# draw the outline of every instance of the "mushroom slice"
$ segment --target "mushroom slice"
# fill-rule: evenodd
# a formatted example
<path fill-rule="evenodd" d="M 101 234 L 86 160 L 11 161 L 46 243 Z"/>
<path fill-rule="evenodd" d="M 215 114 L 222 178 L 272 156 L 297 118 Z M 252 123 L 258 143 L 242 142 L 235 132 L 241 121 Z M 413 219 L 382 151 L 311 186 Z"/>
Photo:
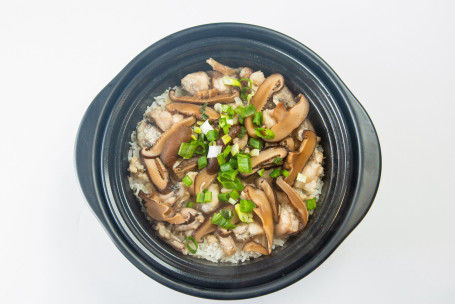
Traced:
<path fill-rule="evenodd" d="M 284 147 L 285 148 L 290 152 L 296 151 L 295 150 L 295 143 L 294 139 L 290 136 L 283 139 L 283 140 L 279 142 L 279 145 Z"/>
<path fill-rule="evenodd" d="M 194 184 L 195 185 L 194 190 L 195 194 L 202 192 L 203 190 L 207 188 L 213 183 L 217 176 L 217 173 L 211 174 L 207 172 L 206 168 L 205 168 L 199 172 L 195 179 Z"/>
<path fill-rule="evenodd" d="M 198 157 L 192 157 L 194 158 L 187 159 L 182 161 L 178 166 L 173 169 L 176 176 L 179 180 L 182 180 L 188 172 L 195 171 L 198 165 Z"/>
<path fill-rule="evenodd" d="M 169 174 L 160 158 L 156 157 L 157 158 L 147 158 L 143 157 L 141 150 L 141 159 L 143 163 L 147 170 L 147 174 L 150 180 L 160 193 L 166 194 L 172 191 L 172 183 L 169 177 Z"/>
<path fill-rule="evenodd" d="M 302 200 L 300 197 L 293 189 L 289 184 L 285 182 L 281 175 L 276 181 L 277 186 L 286 194 L 289 199 L 289 200 L 292 205 L 297 211 L 298 212 L 303 224 L 303 228 L 305 227 L 308 221 L 308 212 L 306 204 Z"/>
<path fill-rule="evenodd" d="M 254 252 L 260 253 L 264 255 L 268 255 L 269 253 L 266 248 L 265 248 L 261 245 L 253 241 L 250 241 L 245 244 L 242 249 L 243 251 Z"/>
<path fill-rule="evenodd" d="M 209 58 L 209 59 L 205 61 L 211 66 L 212 66 L 213 70 L 217 71 L 221 73 L 226 76 L 231 76 L 236 74 L 236 73 L 235 69 L 232 68 L 224 65 L 218 62 L 212 58 Z"/>
<path fill-rule="evenodd" d="M 256 179 L 256 183 L 257 187 L 263 191 L 267 197 L 268 200 L 272 209 L 273 219 L 273 220 L 276 224 L 278 221 L 278 204 L 276 195 L 274 190 L 271 185 L 267 182 L 267 180 L 261 177 L 261 178 Z"/>
<path fill-rule="evenodd" d="M 202 114 L 201 110 L 202 106 L 192 104 L 184 103 L 179 103 L 176 102 L 166 105 L 166 109 L 173 114 L 176 113 L 180 113 L 187 116 L 192 116 L 198 119 L 202 120 Z M 219 113 L 215 111 L 215 110 L 209 107 L 205 107 L 205 113 L 210 117 L 208 118 L 210 121 L 214 121 L 220 118 L 220 117 Z"/>
<path fill-rule="evenodd" d="M 303 94 L 298 95 L 299 102 L 295 105 L 288 111 L 283 103 L 278 103 L 273 113 L 275 118 L 277 122 L 271 129 L 275 134 L 274 138 L 270 139 L 264 139 L 264 141 L 269 142 L 276 142 L 280 141 L 291 134 L 291 132 L 302 124 L 306 117 L 309 111 L 309 102 Z"/>
<path fill-rule="evenodd" d="M 261 111 L 273 94 L 281 89 L 284 85 L 284 77 L 280 74 L 273 74 L 268 77 L 265 80 L 260 86 L 250 102 L 252 103 L 257 111 Z M 250 137 L 258 138 L 256 134 L 255 134 L 253 122 L 253 116 L 248 116 L 244 121 L 245 128 L 246 128 Z"/>
<path fill-rule="evenodd" d="M 180 128 L 180 126 L 184 125 L 189 127 L 193 125 L 197 120 L 193 117 L 189 117 L 182 120 L 175 124 L 168 130 L 161 135 L 155 143 L 150 149 L 146 147 L 142 148 L 141 155 L 145 158 L 152 158 L 156 157 L 160 155 L 164 147 L 167 143 L 169 139 L 176 135 L 176 133 Z"/>
<path fill-rule="evenodd" d="M 162 160 L 166 167 L 171 168 L 174 163 L 176 162 L 179 157 L 178 153 L 180 146 L 183 142 L 189 142 L 191 139 L 192 132 L 191 128 L 183 124 L 177 127 L 172 137 L 167 140 L 166 145 L 162 149 L 160 156 L 161 160 Z"/>
<path fill-rule="evenodd" d="M 186 103 L 202 104 L 206 103 L 212 105 L 218 103 L 233 103 L 236 97 L 239 97 L 239 92 L 237 91 L 231 92 L 233 93 L 219 95 L 216 90 L 212 90 L 201 92 L 202 91 L 196 92 L 195 96 L 175 96 L 175 91 L 170 89 L 169 94 L 169 98 L 175 102 Z"/>
<path fill-rule="evenodd" d="M 281 147 L 272 147 L 267 149 L 260 151 L 258 156 L 251 157 L 251 162 L 253 170 L 253 173 L 257 171 L 260 168 L 267 168 L 279 165 L 272 162 L 275 157 L 281 157 L 279 158 L 284 159 L 288 153 L 286 149 Z"/>
<path fill-rule="evenodd" d="M 202 238 L 203 236 L 215 231 L 217 227 L 217 225 L 213 224 L 211 220 L 211 217 L 207 217 L 202 225 L 199 226 L 192 234 L 192 235 L 198 243 L 201 242 L 202 242 Z"/>
<path fill-rule="evenodd" d="M 258 207 L 253 209 L 256 214 L 258 215 L 262 222 L 263 227 L 267 238 L 268 252 L 270 253 L 272 249 L 273 237 L 274 230 L 273 215 L 272 209 L 269 201 L 267 197 L 264 192 L 260 190 L 249 185 L 247 185 L 244 190 L 245 193 L 256 205 Z"/>
<path fill-rule="evenodd" d="M 159 221 L 165 221 L 168 217 L 170 212 L 172 212 L 172 208 L 160 202 L 159 197 L 156 195 L 149 193 L 151 194 L 146 194 L 142 191 L 139 192 L 139 197 L 145 201 L 144 205 L 146 209 L 148 215 L 153 219 Z"/>
<path fill-rule="evenodd" d="M 291 187 L 294 183 L 297 176 L 303 169 L 312 155 L 317 144 L 317 137 L 314 132 L 309 130 L 305 130 L 303 134 L 303 140 L 297 152 L 290 152 L 287 157 L 284 166 L 289 171 L 289 175 L 284 179 Z"/>

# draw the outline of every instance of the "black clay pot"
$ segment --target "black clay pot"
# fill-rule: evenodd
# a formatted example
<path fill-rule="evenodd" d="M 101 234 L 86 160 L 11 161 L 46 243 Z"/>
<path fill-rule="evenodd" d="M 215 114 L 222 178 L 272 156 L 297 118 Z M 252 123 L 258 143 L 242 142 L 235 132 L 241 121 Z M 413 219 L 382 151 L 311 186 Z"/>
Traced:
<path fill-rule="evenodd" d="M 374 127 L 366 112 L 345 85 L 324 61 L 302 44 L 280 33 L 252 25 L 227 23 L 205 25 L 188 29 L 166 37 L 148 48 L 131 61 L 99 94 L 91 104 L 81 123 L 76 143 L 76 169 L 83 192 L 92 209 L 105 229 L 122 253 L 139 269 L 155 280 L 177 291 L 204 298 L 237 299 L 259 296 L 281 289 L 301 279 L 321 264 L 360 222 L 372 204 L 379 183 L 381 167 L 380 145 Z M 322 142 L 326 157 L 324 185 L 319 205 L 304 232 L 292 238 L 281 248 L 276 249 L 271 256 L 266 256 L 237 265 L 210 262 L 179 254 L 157 237 L 151 225 L 146 219 L 128 185 L 128 153 L 130 136 L 151 100 L 147 97 L 160 95 L 165 89 L 180 83 L 180 79 L 189 73 L 210 68 L 204 61 L 211 57 L 230 66 L 248 66 L 266 73 L 282 73 L 292 91 L 305 94 L 311 103 L 310 117 Z"/>

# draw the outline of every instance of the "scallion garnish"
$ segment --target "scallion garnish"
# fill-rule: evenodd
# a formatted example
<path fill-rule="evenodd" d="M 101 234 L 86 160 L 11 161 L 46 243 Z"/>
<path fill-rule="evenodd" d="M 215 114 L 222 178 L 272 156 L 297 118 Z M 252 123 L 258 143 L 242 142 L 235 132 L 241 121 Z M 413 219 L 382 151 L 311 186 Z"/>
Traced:
<path fill-rule="evenodd" d="M 231 209 L 223 209 L 218 212 L 214 213 L 213 217 L 212 218 L 212 223 L 217 225 L 222 228 L 228 229 L 232 229 L 236 227 L 237 226 L 229 222 L 233 217 L 233 213 Z"/>
<path fill-rule="evenodd" d="M 235 114 L 235 112 L 232 106 L 223 104 L 221 107 L 222 107 L 222 111 L 228 114 L 228 115 L 232 115 L 231 116 Z"/>
<path fill-rule="evenodd" d="M 219 132 L 217 130 L 213 129 L 214 130 L 209 130 L 207 133 L 207 141 L 213 141 L 218 139 L 219 137 Z"/>
<path fill-rule="evenodd" d="M 254 148 L 257 149 L 261 149 L 262 147 L 262 142 L 260 140 L 253 138 L 249 138 L 249 145 Z"/>
<path fill-rule="evenodd" d="M 231 163 L 226 163 L 220 166 L 220 171 L 222 172 L 229 171 L 233 171 L 233 169 L 231 165 L 229 164 Z"/>
<path fill-rule="evenodd" d="M 237 136 L 240 140 L 241 139 L 246 135 L 247 131 L 247 129 L 243 126 L 242 126 Z"/>
<path fill-rule="evenodd" d="M 232 190 L 234 191 L 231 191 L 229 195 L 231 195 L 229 196 L 235 200 L 238 200 L 240 197 L 240 195 L 237 190 Z"/>
<path fill-rule="evenodd" d="M 275 135 L 273 131 L 269 129 L 261 128 L 255 128 L 255 134 L 259 137 L 267 139 L 273 139 Z"/>
<path fill-rule="evenodd" d="M 190 143 L 181 143 L 178 153 L 178 155 L 186 159 L 188 159 L 192 157 L 196 150 L 196 149 L 198 146 L 197 142 L 192 142 Z"/>
<path fill-rule="evenodd" d="M 241 199 L 240 204 L 240 210 L 245 213 L 247 213 L 252 212 L 255 207 L 256 209 L 256 206 L 253 201 L 245 199 Z"/>
<path fill-rule="evenodd" d="M 252 172 L 252 168 L 251 159 L 249 155 L 245 154 L 240 154 L 240 152 L 237 156 L 238 170 L 243 173 L 250 173 Z"/>
<path fill-rule="evenodd" d="M 189 201 L 186 206 L 188 208 L 193 208 L 194 206 L 194 202 L 190 201 Z"/>
<path fill-rule="evenodd" d="M 229 146 L 226 146 L 225 150 L 222 152 L 225 158 L 227 158 L 227 157 L 231 151 L 232 150 L 232 146 L 228 145 Z"/>
<path fill-rule="evenodd" d="M 229 134 L 226 134 L 222 136 L 222 140 L 225 145 L 231 141 L 231 136 L 230 138 Z M 224 132 L 227 133 L 229 132 Z"/>
<path fill-rule="evenodd" d="M 218 173 L 218 174 L 222 179 L 230 181 L 234 181 L 238 173 L 238 170 L 229 170 L 227 171 L 223 171 Z"/>
<path fill-rule="evenodd" d="M 224 188 L 233 190 L 242 191 L 243 191 L 244 187 L 244 186 L 240 180 L 240 179 L 236 177 L 233 181 L 226 179 L 220 176 L 217 177 L 217 178 Z"/>
<path fill-rule="evenodd" d="M 258 171 L 258 175 L 261 177 L 263 177 L 265 169 L 263 168 Z"/>
<path fill-rule="evenodd" d="M 263 116 L 262 112 L 259 111 L 254 114 L 253 122 L 256 126 L 260 127 L 262 124 Z"/>
<path fill-rule="evenodd" d="M 221 201 L 225 202 L 229 201 L 230 196 L 229 193 L 219 193 L 218 195 L 218 199 Z"/>
<path fill-rule="evenodd" d="M 208 191 L 204 193 L 204 203 L 207 203 L 212 201 L 212 192 Z"/>
<path fill-rule="evenodd" d="M 197 203 L 204 203 L 204 201 L 205 193 L 201 192 L 202 193 L 197 193 L 196 200 Z"/>
<path fill-rule="evenodd" d="M 205 112 L 205 108 L 207 107 L 208 103 L 203 103 L 205 104 L 201 107 L 200 112 L 202 113 L 201 117 L 203 120 L 207 120 L 209 117 Z"/>
<path fill-rule="evenodd" d="M 273 159 L 273 163 L 276 164 L 280 164 L 282 162 L 282 158 L 281 158 L 277 156 Z"/>
<path fill-rule="evenodd" d="M 240 204 L 236 204 L 235 207 L 236 212 L 240 220 L 241 221 L 245 223 L 252 223 L 253 221 L 253 214 L 251 213 L 245 213 L 240 210 L 241 206 Z"/>
<path fill-rule="evenodd" d="M 235 112 L 241 116 L 243 118 L 249 117 L 250 116 L 255 114 L 256 110 L 254 106 L 254 105 L 251 104 L 245 107 L 240 106 L 236 108 Z"/>
<path fill-rule="evenodd" d="M 186 239 L 186 245 L 189 251 L 193 254 L 195 254 L 196 253 L 198 248 L 198 244 L 194 237 L 192 236 L 188 236 Z M 190 242 L 192 242 L 194 247 L 193 249 L 191 245 L 190 247 Z"/>
<path fill-rule="evenodd" d="M 200 170 L 206 167 L 208 163 L 207 158 L 207 156 L 203 155 L 205 156 L 200 157 L 198 160 L 198 169 Z"/>
<path fill-rule="evenodd" d="M 307 209 L 310 210 L 312 210 L 316 208 L 316 198 L 311 198 L 313 199 L 306 200 Z"/>
<path fill-rule="evenodd" d="M 276 178 L 280 176 L 281 172 L 282 171 L 278 169 L 274 169 L 270 174 L 269 176 L 273 178 Z"/>
<path fill-rule="evenodd" d="M 224 77 L 223 80 L 223 84 L 227 85 L 236 86 L 241 88 L 242 86 L 239 80 L 235 79 L 236 78 Z"/>
<path fill-rule="evenodd" d="M 238 168 L 238 164 L 236 159 L 235 158 L 231 158 L 228 163 L 229 163 L 234 170 Z"/>
<path fill-rule="evenodd" d="M 189 187 L 192 183 L 193 185 L 193 182 L 191 178 L 187 175 L 185 175 L 185 176 L 182 180 L 185 185 Z"/>
<path fill-rule="evenodd" d="M 218 163 L 220 166 L 226 163 L 226 161 L 223 153 L 221 153 L 216 156 L 218 161 Z"/>
<path fill-rule="evenodd" d="M 283 176 L 288 177 L 290 173 L 288 170 L 283 170 L 281 173 Z"/>

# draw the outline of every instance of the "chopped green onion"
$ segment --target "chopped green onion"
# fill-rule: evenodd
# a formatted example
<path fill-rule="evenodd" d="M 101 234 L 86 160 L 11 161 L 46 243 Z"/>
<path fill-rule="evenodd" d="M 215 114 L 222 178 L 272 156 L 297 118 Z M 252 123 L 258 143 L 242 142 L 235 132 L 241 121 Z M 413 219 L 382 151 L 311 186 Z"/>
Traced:
<path fill-rule="evenodd" d="M 240 84 L 239 80 L 232 78 L 228 77 L 224 77 L 223 80 L 223 84 L 228 85 L 240 87 L 242 87 L 241 82 Z"/>
<path fill-rule="evenodd" d="M 283 170 L 281 173 L 283 176 L 288 177 L 290 173 L 288 170 Z"/>
<path fill-rule="evenodd" d="M 231 195 L 229 196 L 235 200 L 238 200 L 240 197 L 240 193 L 239 195 L 238 191 L 234 190 L 232 191 L 231 191 L 229 195 Z"/>
<path fill-rule="evenodd" d="M 263 168 L 259 170 L 258 173 L 260 177 L 264 177 L 263 176 L 265 169 Z"/>
<path fill-rule="evenodd" d="M 282 171 L 278 169 L 274 169 L 270 174 L 269 176 L 273 178 L 278 178 L 276 177 L 280 176 L 281 172 Z"/>
<path fill-rule="evenodd" d="M 240 208 L 240 204 L 236 204 L 235 207 L 236 212 L 240 220 L 241 221 L 245 223 L 252 223 L 253 221 L 252 216 L 253 218 L 253 214 L 251 213 L 246 213 L 242 212 Z"/>
<path fill-rule="evenodd" d="M 230 163 L 226 163 L 222 165 L 220 165 L 220 171 L 222 172 L 229 171 L 233 171 L 233 169 Z"/>
<path fill-rule="evenodd" d="M 280 164 L 282 162 L 282 158 L 281 158 L 277 156 L 273 159 L 273 163 L 276 164 Z"/>
<path fill-rule="evenodd" d="M 239 150 L 239 146 L 237 143 L 233 145 L 232 146 L 231 152 L 232 156 L 234 156 L 238 153 L 240 149 Z"/>
<path fill-rule="evenodd" d="M 196 127 L 194 130 L 194 131 L 196 134 L 200 134 L 202 131 L 200 127 Z"/>
<path fill-rule="evenodd" d="M 227 158 L 227 157 L 231 151 L 232 150 L 232 146 L 228 145 L 230 146 L 226 146 L 225 150 L 222 152 L 225 158 Z"/>
<path fill-rule="evenodd" d="M 188 202 L 186 207 L 189 208 L 193 208 L 194 206 L 194 202 L 188 201 L 190 202 Z"/>
<path fill-rule="evenodd" d="M 253 201 L 245 199 L 241 199 L 240 202 L 240 210 L 245 213 L 247 213 L 252 212 L 255 207 L 256 209 L 256 206 Z"/>
<path fill-rule="evenodd" d="M 197 121 L 197 123 L 196 121 L 197 125 L 201 126 L 204 122 L 205 121 Z"/>
<path fill-rule="evenodd" d="M 243 173 L 250 173 L 252 172 L 252 168 L 251 159 L 249 155 L 245 154 L 237 154 L 238 170 Z"/>
<path fill-rule="evenodd" d="M 249 117 L 250 116 L 255 114 L 256 110 L 254 106 L 254 105 L 251 104 L 245 107 L 240 106 L 236 108 L 235 112 L 241 116 L 243 118 Z"/>
<path fill-rule="evenodd" d="M 246 135 L 247 131 L 247 129 L 243 126 L 242 126 L 237 136 L 240 140 L 241 139 Z"/>
<path fill-rule="evenodd" d="M 222 179 L 229 181 L 234 181 L 238 173 L 238 170 L 231 170 L 227 171 L 223 171 L 218 174 Z"/>
<path fill-rule="evenodd" d="M 237 169 L 238 168 L 238 164 L 236 159 L 235 158 L 231 158 L 228 163 L 230 164 L 233 169 Z"/>
<path fill-rule="evenodd" d="M 243 125 L 244 123 L 244 118 L 240 116 L 239 115 L 238 122 Z"/>
<path fill-rule="evenodd" d="M 198 160 L 198 169 L 200 170 L 206 167 L 208 163 L 207 156 L 203 155 L 205 156 L 200 157 Z"/>
<path fill-rule="evenodd" d="M 220 176 L 218 176 L 218 180 L 222 185 L 224 188 L 233 190 L 242 191 L 243 191 L 244 187 L 244 186 L 240 180 L 240 179 L 236 177 L 233 181 L 228 180 Z"/>
<path fill-rule="evenodd" d="M 222 140 L 225 145 L 229 142 L 231 141 L 231 137 L 227 134 L 225 134 L 224 136 L 223 134 Z"/>
<path fill-rule="evenodd" d="M 226 163 L 226 161 L 223 153 L 221 153 L 217 155 L 218 164 L 221 166 L 222 165 Z"/>
<path fill-rule="evenodd" d="M 212 192 L 207 191 L 207 192 L 204 193 L 204 203 L 211 202 L 212 200 Z"/>
<path fill-rule="evenodd" d="M 247 100 L 247 101 L 249 104 L 251 100 L 254 95 L 254 94 L 252 91 L 249 95 L 248 93 Z"/>
<path fill-rule="evenodd" d="M 197 140 L 197 138 L 193 135 L 191 136 L 193 140 Z"/>
<path fill-rule="evenodd" d="M 229 202 L 230 204 L 235 205 L 237 201 L 232 198 L 229 198 Z"/>
<path fill-rule="evenodd" d="M 233 218 L 233 214 L 232 210 L 228 209 L 223 209 L 218 212 L 214 213 L 213 217 L 212 218 L 212 223 L 217 225 L 222 228 L 228 229 L 232 229 L 236 227 L 237 226 L 229 222 Z"/>
<path fill-rule="evenodd" d="M 311 198 L 313 199 L 306 200 L 307 209 L 310 210 L 312 210 L 316 208 L 316 198 Z"/>
<path fill-rule="evenodd" d="M 262 125 L 263 116 L 262 112 L 259 111 L 254 114 L 253 123 L 259 127 Z"/>
<path fill-rule="evenodd" d="M 195 152 L 197 147 L 198 147 L 198 144 L 194 144 L 194 142 L 190 142 L 192 143 L 181 143 L 178 153 L 178 155 L 186 159 L 188 159 L 192 157 Z"/>
<path fill-rule="evenodd" d="M 191 178 L 187 175 L 185 175 L 185 176 L 182 180 L 185 185 L 189 187 L 192 183 L 193 185 L 193 182 Z"/>
<path fill-rule="evenodd" d="M 235 113 L 235 112 L 232 106 L 223 104 L 222 107 L 222 111 L 228 114 L 229 115 L 234 115 Z"/>
<path fill-rule="evenodd" d="M 204 103 L 204 105 L 200 108 L 200 112 L 202 113 L 201 117 L 203 120 L 207 120 L 209 117 L 205 112 L 205 108 L 207 107 L 208 103 Z"/>
<path fill-rule="evenodd" d="M 251 89 L 253 84 L 252 80 L 247 78 L 241 78 L 243 79 L 239 79 L 239 82 L 247 81 L 248 83 L 248 87 L 245 88 L 250 89 Z"/>
<path fill-rule="evenodd" d="M 197 193 L 196 200 L 197 203 L 204 203 L 205 193 L 201 192 L 202 193 Z"/>
<path fill-rule="evenodd" d="M 195 254 L 196 253 L 198 248 L 198 244 L 194 237 L 192 236 L 188 236 L 186 239 L 186 245 L 189 251 L 193 254 Z M 193 249 L 191 245 L 190 247 L 190 240 L 193 244 L 194 248 Z"/>
<path fill-rule="evenodd" d="M 262 142 L 260 140 L 253 138 L 249 138 L 249 145 L 254 148 L 259 149 L 263 148 L 262 147 Z"/>
<path fill-rule="evenodd" d="M 259 137 L 269 139 L 273 139 L 275 136 L 274 132 L 272 130 L 264 128 L 255 128 L 255 134 Z"/>
<path fill-rule="evenodd" d="M 209 130 L 207 133 L 207 141 L 213 141 L 218 139 L 219 137 L 219 132 L 217 130 L 213 129 L 214 130 Z"/>
<path fill-rule="evenodd" d="M 221 202 L 222 201 L 226 202 L 229 201 L 230 196 L 229 193 L 220 193 L 218 194 L 218 198 Z"/>

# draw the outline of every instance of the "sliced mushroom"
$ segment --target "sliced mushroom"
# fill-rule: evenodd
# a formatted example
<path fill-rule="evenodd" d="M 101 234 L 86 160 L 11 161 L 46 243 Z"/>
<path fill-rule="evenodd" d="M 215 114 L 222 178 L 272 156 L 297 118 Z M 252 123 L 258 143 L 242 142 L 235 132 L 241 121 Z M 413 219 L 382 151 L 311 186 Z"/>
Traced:
<path fill-rule="evenodd" d="M 275 157 L 279 157 L 282 159 L 284 159 L 288 153 L 286 149 L 281 147 L 272 147 L 267 149 L 260 151 L 258 156 L 251 157 L 252 171 L 252 173 L 244 174 L 241 175 L 243 176 L 247 176 L 253 174 L 262 168 L 268 168 L 278 166 L 281 164 L 277 164 L 273 163 L 273 161 Z"/>
<path fill-rule="evenodd" d="M 249 185 L 247 185 L 244 190 L 245 193 L 256 205 L 258 207 L 253 209 L 256 214 L 258 215 L 262 222 L 263 227 L 267 238 L 268 252 L 270 253 L 272 249 L 273 237 L 274 229 L 273 218 L 273 214 L 272 209 L 267 197 L 264 192 L 260 190 Z"/>
<path fill-rule="evenodd" d="M 194 157 L 189 159 L 184 160 L 173 169 L 174 171 L 175 176 L 180 180 L 182 180 L 188 172 L 190 172 L 196 170 L 198 166 L 198 157 Z"/>
<path fill-rule="evenodd" d="M 231 76 L 236 74 L 236 73 L 235 69 L 232 68 L 224 65 L 218 62 L 212 58 L 209 58 L 209 59 L 205 61 L 211 66 L 212 66 L 213 70 L 217 71 L 221 73 L 226 76 Z"/>
<path fill-rule="evenodd" d="M 290 136 L 283 139 L 283 140 L 279 142 L 279 145 L 284 147 L 285 148 L 290 152 L 296 151 L 295 150 L 295 143 L 294 139 Z"/>
<path fill-rule="evenodd" d="M 217 103 L 233 103 L 236 97 L 239 97 L 239 92 L 235 91 L 231 93 L 219 95 L 217 90 L 211 90 L 202 92 L 198 92 L 193 96 L 175 96 L 174 90 L 169 90 L 169 98 L 175 102 L 187 103 L 202 104 L 206 103 L 210 105 L 213 105 Z"/>
<path fill-rule="evenodd" d="M 175 113 L 179 113 L 183 114 L 187 116 L 192 116 L 198 119 L 202 120 L 202 111 L 201 113 L 202 106 L 192 104 L 184 103 L 179 103 L 176 102 L 166 105 L 166 109 L 170 112 L 174 114 Z M 220 117 L 219 113 L 218 113 L 213 109 L 209 107 L 205 107 L 205 112 L 208 116 L 208 120 L 213 121 L 219 119 Z"/>
<path fill-rule="evenodd" d="M 202 192 L 203 190 L 207 188 L 213 183 L 217 176 L 217 173 L 211 174 L 207 172 L 206 168 L 205 168 L 199 172 L 195 179 L 194 184 L 195 185 L 194 190 L 195 194 Z"/>
<path fill-rule="evenodd" d="M 164 147 L 168 142 L 168 140 L 175 136 L 178 131 L 182 125 L 188 126 L 189 127 L 193 125 L 197 120 L 193 117 L 188 117 L 175 124 L 168 130 L 161 135 L 155 143 L 150 149 L 146 147 L 142 148 L 141 155 L 145 158 L 152 158 L 156 157 L 160 155 Z"/>
<path fill-rule="evenodd" d="M 169 177 L 168 172 L 160 158 L 157 157 L 153 158 L 147 158 L 143 157 L 141 150 L 141 160 L 147 170 L 147 174 L 150 180 L 156 188 L 160 193 L 166 194 L 172 191 L 172 183 Z"/>
<path fill-rule="evenodd" d="M 295 105 L 288 111 L 283 103 L 278 103 L 273 113 L 275 118 L 277 122 L 271 129 L 274 133 L 274 138 L 270 139 L 264 139 L 264 141 L 271 142 L 276 142 L 280 141 L 289 135 L 295 129 L 300 126 L 305 119 L 308 113 L 309 109 L 309 102 L 303 94 L 298 95 L 299 102 Z"/>
<path fill-rule="evenodd" d="M 192 235 L 198 243 L 202 242 L 202 237 L 210 233 L 215 231 L 217 227 L 217 225 L 213 224 L 211 220 L 212 217 L 206 217 L 206 218 L 203 224 L 198 227 L 192 234 Z"/>
<path fill-rule="evenodd" d="M 303 134 L 303 140 L 297 152 L 290 152 L 287 157 L 284 166 L 289 171 L 289 175 L 284 179 L 291 187 L 294 183 L 297 176 L 303 169 L 312 155 L 317 144 L 317 137 L 314 132 L 309 130 L 305 130 Z"/>
<path fill-rule="evenodd" d="M 197 214 L 197 210 L 190 208 L 183 208 L 180 212 L 176 213 L 171 207 L 162 203 L 159 198 L 156 194 L 146 194 L 140 190 L 139 195 L 145 202 L 144 206 L 145 206 L 148 215 L 152 218 L 158 221 L 166 221 L 172 224 L 182 224 L 188 222 L 193 217 Z"/>
<path fill-rule="evenodd" d="M 250 241 L 245 244 L 242 249 L 244 251 L 251 252 L 255 252 L 260 253 L 264 255 L 268 255 L 269 253 L 266 248 L 265 248 L 261 245 L 253 241 Z"/>
<path fill-rule="evenodd" d="M 205 218 L 204 217 L 202 214 L 198 214 L 194 217 L 193 221 L 191 221 L 188 223 L 175 226 L 175 231 L 179 232 L 184 231 L 193 231 L 199 227 L 204 221 Z"/>
<path fill-rule="evenodd" d="M 272 209 L 273 219 L 276 224 L 278 221 L 278 204 L 276 195 L 274 189 L 272 189 L 272 186 L 268 183 L 266 179 L 262 178 L 258 178 L 257 180 L 256 178 L 256 183 L 257 187 L 263 191 L 267 197 L 269 202 Z"/>
<path fill-rule="evenodd" d="M 289 200 L 292 205 L 297 211 L 298 212 L 301 219 L 302 220 L 303 228 L 305 227 L 308 221 L 308 212 L 306 204 L 302 200 L 300 197 L 289 184 L 285 182 L 281 175 L 280 177 L 277 178 L 276 183 L 279 188 L 286 194 L 289 199 Z"/>
<path fill-rule="evenodd" d="M 174 135 L 167 140 L 166 144 L 163 148 L 161 152 L 160 157 L 166 167 L 171 168 L 173 164 L 177 161 L 179 157 L 178 152 L 180 147 L 183 142 L 189 142 L 191 139 L 192 132 L 191 128 L 185 125 L 179 125 L 175 130 Z"/>
<path fill-rule="evenodd" d="M 257 111 L 261 111 L 273 94 L 278 91 L 283 87 L 284 83 L 284 77 L 280 74 L 272 74 L 261 84 L 256 93 L 251 100 L 251 105 L 252 103 Z M 244 125 L 247 130 L 250 137 L 257 138 L 257 136 L 254 131 L 253 118 L 254 117 L 250 116 L 244 119 Z"/>

